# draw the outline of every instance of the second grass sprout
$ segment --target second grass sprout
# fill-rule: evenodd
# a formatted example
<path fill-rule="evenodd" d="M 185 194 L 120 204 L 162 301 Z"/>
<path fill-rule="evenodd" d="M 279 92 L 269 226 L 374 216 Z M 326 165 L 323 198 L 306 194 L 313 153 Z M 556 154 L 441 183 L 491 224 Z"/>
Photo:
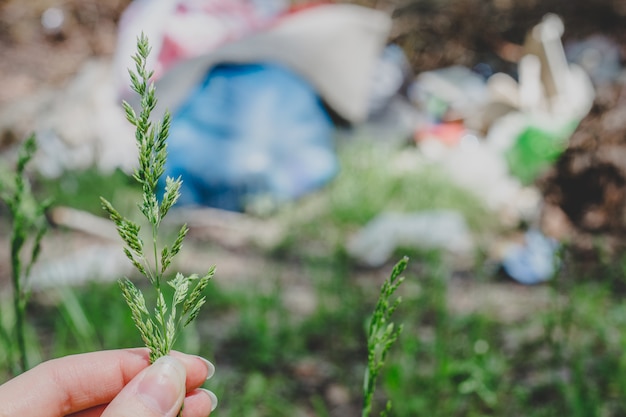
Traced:
<path fill-rule="evenodd" d="M 133 57 L 135 71 L 129 70 L 132 88 L 140 97 L 140 111 L 138 115 L 128 102 L 123 103 L 127 119 L 136 129 L 135 138 L 139 152 L 139 167 L 135 170 L 134 177 L 141 185 L 143 198 L 139 205 L 140 211 L 150 224 L 152 240 L 146 245 L 140 236 L 140 226 L 119 213 L 108 200 L 101 198 L 103 207 L 108 213 L 125 245 L 124 252 L 138 271 L 149 280 L 155 292 L 155 307 L 149 308 L 142 292 L 128 279 L 120 280 L 123 295 L 130 309 L 133 320 L 150 352 L 150 362 L 169 353 L 182 329 L 195 319 L 206 300 L 203 292 L 214 273 L 214 266 L 203 277 L 195 274 L 187 276 L 177 272 L 174 278 L 166 279 L 165 274 L 174 257 L 179 253 L 188 230 L 187 226 L 183 225 L 171 245 L 159 245 L 159 228 L 163 219 L 180 196 L 181 179 L 166 178 L 163 195 L 159 198 L 158 194 L 160 180 L 164 173 L 164 168 L 167 157 L 167 141 L 171 118 L 167 112 L 159 123 L 151 122 L 151 113 L 156 105 L 155 87 L 151 80 L 153 73 L 146 68 L 147 60 L 151 50 L 147 37 L 142 33 L 137 40 L 137 52 Z M 171 300 L 167 301 L 164 293 L 165 285 L 173 288 Z"/>
<path fill-rule="evenodd" d="M 402 326 L 397 326 L 391 320 L 391 316 L 401 302 L 400 296 L 392 301 L 392 296 L 404 280 L 401 276 L 408 263 L 408 258 L 404 257 L 394 267 L 390 276 L 381 286 L 379 297 L 369 324 L 367 341 L 368 357 L 367 368 L 364 376 L 362 417 L 369 417 L 372 409 L 372 403 L 376 385 L 376 381 L 390 349 L 402 331 Z M 381 414 L 385 417 L 392 407 L 389 400 Z"/>

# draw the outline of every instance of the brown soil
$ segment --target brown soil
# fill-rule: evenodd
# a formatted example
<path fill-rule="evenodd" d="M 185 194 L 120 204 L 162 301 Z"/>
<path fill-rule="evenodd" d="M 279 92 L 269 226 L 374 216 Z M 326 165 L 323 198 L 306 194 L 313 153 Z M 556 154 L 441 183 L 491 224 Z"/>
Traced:
<path fill-rule="evenodd" d="M 34 0 L 26 2 L 17 0 L 0 0 L 0 106 L 6 105 L 16 99 L 42 88 L 59 85 L 79 69 L 81 63 L 91 56 L 104 55 L 111 55 L 115 48 L 118 18 L 131 0 L 71 0 L 61 2 L 57 0 Z M 41 23 L 42 13 L 51 8 L 58 8 L 63 12 L 64 22 L 59 31 L 54 33 L 47 33 Z"/>

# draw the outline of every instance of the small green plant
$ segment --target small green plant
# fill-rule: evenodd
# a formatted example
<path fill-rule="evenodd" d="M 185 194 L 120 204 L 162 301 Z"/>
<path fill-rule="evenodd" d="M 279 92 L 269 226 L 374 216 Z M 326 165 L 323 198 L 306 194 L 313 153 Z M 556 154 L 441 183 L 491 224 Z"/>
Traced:
<path fill-rule="evenodd" d="M 152 314 L 148 308 L 143 293 L 128 279 L 119 280 L 123 295 L 130 309 L 133 320 L 150 352 L 151 362 L 169 353 L 182 329 L 195 319 L 206 300 L 203 292 L 214 273 L 213 267 L 202 278 L 197 275 L 185 276 L 177 272 L 174 278 L 167 280 L 164 275 L 173 258 L 179 253 L 188 230 L 186 225 L 182 226 L 171 246 L 164 245 L 159 251 L 158 238 L 159 228 L 163 219 L 180 196 L 181 179 L 166 178 L 165 189 L 160 202 L 157 193 L 160 179 L 164 173 L 164 168 L 167 156 L 166 141 L 169 132 L 170 116 L 167 112 L 159 123 L 151 123 L 150 116 L 156 105 L 155 86 L 150 80 L 154 72 L 145 69 L 150 49 L 147 37 L 143 34 L 137 39 L 137 52 L 133 57 L 136 72 L 129 71 L 133 90 L 141 97 L 141 110 L 138 116 L 128 103 L 123 103 L 127 119 L 136 129 L 135 139 L 139 150 L 139 165 L 133 176 L 141 184 L 143 197 L 139 205 L 140 212 L 150 224 L 152 242 L 147 248 L 140 236 L 140 225 L 124 217 L 106 199 L 101 198 L 103 207 L 108 213 L 125 245 L 124 252 L 138 271 L 148 279 L 155 291 L 156 301 Z M 164 288 L 166 284 L 173 288 L 172 298 L 169 304 L 165 299 Z M 147 256 L 146 250 L 153 252 Z"/>
<path fill-rule="evenodd" d="M 33 195 L 30 184 L 25 173 L 26 167 L 36 152 L 37 146 L 35 135 L 30 135 L 19 150 L 16 171 L 12 178 L 4 182 L 0 182 L 0 198 L 8 207 L 12 223 L 12 229 L 10 241 L 10 260 L 13 291 L 14 325 L 14 338 L 9 336 L 10 332 L 2 328 L 0 330 L 9 347 L 7 351 L 9 355 L 13 352 L 12 340 L 15 340 L 18 357 L 18 364 L 19 368 L 16 373 L 26 371 L 29 367 L 26 345 L 25 328 L 25 315 L 26 307 L 30 294 L 30 289 L 27 281 L 32 267 L 40 253 L 42 239 L 47 229 L 47 223 L 45 217 L 45 212 L 51 203 L 51 199 L 39 203 Z M 30 254 L 24 253 L 30 244 Z M 9 362 L 13 364 L 13 359 L 9 356 Z"/>
<path fill-rule="evenodd" d="M 372 401 L 376 386 L 376 381 L 390 348 L 397 339 L 402 330 L 402 326 L 396 326 L 391 320 L 391 316 L 402 300 L 399 297 L 392 301 L 393 294 L 404 280 L 401 276 L 408 263 L 408 258 L 404 257 L 394 267 L 390 276 L 381 287 L 380 294 L 370 322 L 367 341 L 368 355 L 368 362 L 364 377 L 362 417 L 369 417 L 372 409 Z M 386 416 L 391 409 L 391 403 L 389 400 L 381 415 Z"/>

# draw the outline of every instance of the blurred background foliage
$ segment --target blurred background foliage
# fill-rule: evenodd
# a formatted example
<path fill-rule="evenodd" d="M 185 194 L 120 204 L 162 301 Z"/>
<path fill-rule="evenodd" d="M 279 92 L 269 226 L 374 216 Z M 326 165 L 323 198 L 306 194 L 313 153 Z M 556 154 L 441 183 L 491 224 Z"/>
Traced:
<path fill-rule="evenodd" d="M 365 366 L 365 327 L 383 280 L 394 262 L 368 269 L 347 258 L 345 239 L 383 210 L 456 209 L 464 214 L 472 231 L 487 240 L 499 231 L 482 202 L 452 184 L 442 171 L 398 168 L 402 156 L 395 147 L 371 143 L 343 141 L 337 147 L 343 170 L 333 183 L 321 191 L 255 220 L 260 229 L 276 226 L 284 232 L 270 245 L 254 245 L 192 233 L 181 268 L 194 272 L 197 265 L 217 264 L 217 276 L 207 291 L 209 299 L 195 326 L 185 333 L 177 348 L 207 357 L 217 364 L 217 375 L 207 384 L 221 399 L 215 416 L 357 416 L 360 409 L 362 376 Z M 378 408 L 389 398 L 394 402 L 393 416 L 579 416 L 626 416 L 626 347 L 625 258 L 619 253 L 606 253 L 600 236 L 593 236 L 592 258 L 581 258 L 566 245 L 561 252 L 563 269 L 546 285 L 527 287 L 508 281 L 479 244 L 471 270 L 456 270 L 445 255 L 435 251 L 399 250 L 394 256 L 411 255 L 406 281 L 400 289 L 403 300 L 396 319 L 405 329 L 383 372 Z M 558 9 L 564 20 L 567 37 L 586 36 L 601 27 L 624 45 L 626 8 L 620 0 L 576 1 L 444 0 L 364 1 L 355 2 L 392 12 L 395 21 L 391 40 L 402 46 L 416 72 L 454 64 L 471 66 L 488 58 L 495 69 L 512 65 L 505 60 L 507 42 L 521 42 L 526 31 L 548 11 Z M 86 56 L 112 54 L 117 20 L 128 1 L 66 1 L 73 30 L 85 36 L 43 40 L 32 27 L 49 3 L 0 0 L 0 71 L 8 88 L 0 90 L 0 104 L 9 105 L 15 98 L 49 85 L 59 85 Z M 93 282 L 36 292 L 28 311 L 31 362 L 84 351 L 142 345 L 115 282 Z M 57 205 L 75 208 L 103 217 L 99 201 L 100 194 L 131 209 L 140 193 L 132 179 L 120 172 L 105 175 L 93 170 L 65 173 L 54 181 L 33 177 L 37 195 L 54 197 Z M 8 262 L 0 261 L 0 322 L 9 329 L 13 319 L 7 286 Z M 62 251 L 75 232 L 55 227 L 47 246 Z M 9 228 L 5 207 L 0 205 L 0 255 L 6 260 Z M 10 377 L 10 346 L 5 339 L 0 346 L 0 381 Z M 0 149 L 18 139 L 2 136 Z M 65 59 L 50 59 L 59 52 Z"/>

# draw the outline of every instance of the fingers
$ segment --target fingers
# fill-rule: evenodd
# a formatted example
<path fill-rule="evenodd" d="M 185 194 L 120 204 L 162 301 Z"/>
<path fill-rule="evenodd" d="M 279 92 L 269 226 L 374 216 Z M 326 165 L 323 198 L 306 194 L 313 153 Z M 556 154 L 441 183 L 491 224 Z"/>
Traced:
<path fill-rule="evenodd" d="M 102 413 L 102 417 L 173 417 L 177 416 L 185 399 L 186 390 L 185 386 L 186 374 L 185 368 L 181 361 L 171 356 L 166 356 L 158 359 L 155 363 L 135 377 L 118 395 Z M 200 389 L 196 389 L 186 398 L 183 416 L 192 417 L 207 416 L 212 410 L 212 405 L 217 405 L 215 397 L 211 398 L 211 392 Z"/>
<path fill-rule="evenodd" d="M 203 389 L 196 389 L 188 394 L 184 402 L 184 407 L 182 417 L 207 417 L 209 409 L 211 412 L 218 406 L 218 398 L 210 391 Z"/>
<path fill-rule="evenodd" d="M 215 368 L 213 364 L 204 358 L 198 356 L 185 354 L 177 351 L 173 351 L 169 354 L 181 361 L 185 366 L 187 376 L 185 384 L 188 391 L 199 387 L 207 380 L 213 376 L 215 372 Z M 204 366 L 199 365 L 200 361 Z"/>
<path fill-rule="evenodd" d="M 218 401 L 214 394 L 208 390 L 200 389 L 196 389 L 186 394 L 184 402 L 183 414 L 182 417 L 205 417 L 209 414 L 208 410 L 212 411 L 216 408 Z M 108 404 L 102 405 L 80 412 L 67 417 L 101 417 L 105 409 Z"/>
<path fill-rule="evenodd" d="M 185 395 L 185 390 L 186 371 L 184 365 L 177 358 L 166 356 L 159 359 L 151 366 L 141 372 L 116 396 L 103 413 L 101 417 L 176 417 L 181 408 Z"/>
<path fill-rule="evenodd" d="M 44 363 L 0 386 L 0 403 L 6 415 L 35 416 L 63 416 L 111 402 L 116 395 L 138 374 L 149 365 L 148 349 L 126 349 L 124 350 L 103 351 L 71 356 L 53 360 Z M 185 371 L 185 385 L 188 392 L 200 386 L 213 371 L 213 367 L 199 357 L 172 352 L 173 356 L 181 363 Z"/>

